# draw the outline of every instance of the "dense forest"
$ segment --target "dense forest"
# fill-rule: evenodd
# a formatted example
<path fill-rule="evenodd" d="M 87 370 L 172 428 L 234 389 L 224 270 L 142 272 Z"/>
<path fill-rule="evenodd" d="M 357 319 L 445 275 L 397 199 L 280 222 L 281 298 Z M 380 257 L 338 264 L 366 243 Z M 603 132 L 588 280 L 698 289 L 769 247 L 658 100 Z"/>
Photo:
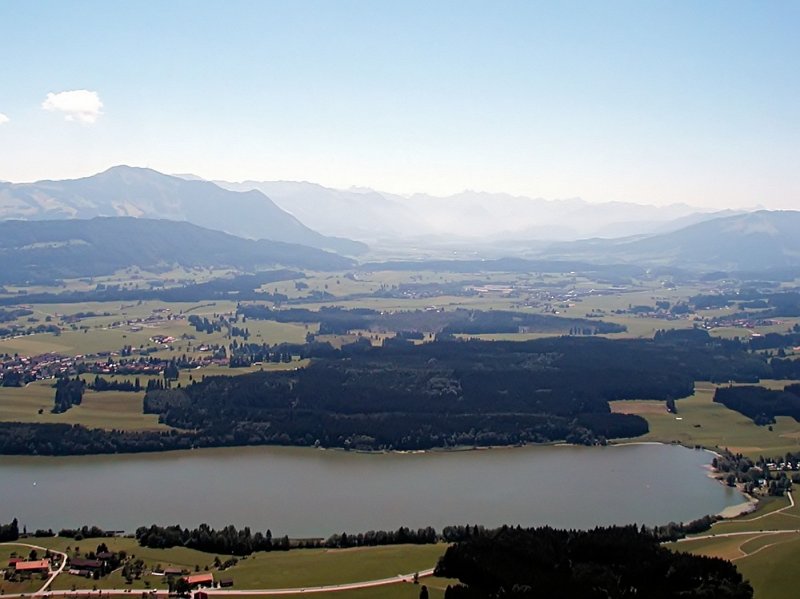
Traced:
<path fill-rule="evenodd" d="M 713 402 L 724 404 L 728 408 L 739 412 L 750 418 L 757 424 L 763 425 L 774 423 L 776 416 L 789 416 L 800 422 L 800 384 L 787 385 L 783 390 L 773 390 L 754 385 L 721 387 L 716 390 Z"/>
<path fill-rule="evenodd" d="M 359 351 L 339 350 L 329 359 L 318 357 L 304 370 L 279 373 L 256 373 L 235 377 L 212 377 L 180 389 L 149 391 L 145 399 L 145 409 L 173 427 L 213 434 L 232 444 L 269 443 L 330 446 L 361 449 L 416 449 L 440 446 L 513 444 L 561 439 L 588 444 L 608 438 L 643 434 L 647 429 L 644 419 L 609 413 L 608 400 L 643 398 L 670 399 L 691 395 L 695 380 L 756 380 L 770 371 L 764 358 L 746 353 L 741 347 L 708 337 L 704 331 L 661 334 L 653 341 L 565 337 L 523 342 L 438 341 L 418 346 L 402 340 L 377 349 L 358 343 Z"/>
<path fill-rule="evenodd" d="M 239 305 L 237 313 L 246 318 L 303 323 L 320 323 L 319 334 L 346 334 L 354 330 L 409 331 L 454 334 L 479 334 L 533 332 L 556 332 L 591 335 L 603 333 L 614 333 L 626 331 L 624 326 L 604 321 L 561 317 L 552 315 L 505 311 L 483 311 L 463 309 L 449 310 L 429 310 L 382 312 L 369 309 L 346 309 L 335 307 L 324 307 L 317 311 L 297 308 L 283 309 L 272 309 L 268 305 Z"/>
<path fill-rule="evenodd" d="M 661 546 L 653 536 L 632 526 L 593 529 L 589 531 L 570 531 L 541 528 L 532 529 L 506 528 L 475 535 L 448 548 L 436 567 L 435 575 L 459 580 L 461 584 L 448 587 L 445 599 L 488 599 L 498 597 L 521 599 L 546 597 L 550 599 L 601 599 L 631 597 L 645 597 L 649 599 L 687 598 L 748 599 L 753 596 L 752 588 L 730 562 L 720 559 L 673 552 Z"/>

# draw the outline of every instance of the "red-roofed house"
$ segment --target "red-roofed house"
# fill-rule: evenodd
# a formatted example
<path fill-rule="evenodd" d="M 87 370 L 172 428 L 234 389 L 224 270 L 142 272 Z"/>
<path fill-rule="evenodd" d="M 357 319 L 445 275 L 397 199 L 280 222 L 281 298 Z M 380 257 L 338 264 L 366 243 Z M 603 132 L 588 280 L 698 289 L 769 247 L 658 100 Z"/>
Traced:
<path fill-rule="evenodd" d="M 198 574 L 192 575 L 185 577 L 186 582 L 192 587 L 197 586 L 213 586 L 214 581 L 213 574 L 209 573 L 202 573 Z"/>
<path fill-rule="evenodd" d="M 41 572 L 46 573 L 50 571 L 50 559 L 42 559 L 44 560 L 32 561 L 20 561 L 15 564 L 15 568 L 16 572 L 32 572 L 30 573 Z"/>

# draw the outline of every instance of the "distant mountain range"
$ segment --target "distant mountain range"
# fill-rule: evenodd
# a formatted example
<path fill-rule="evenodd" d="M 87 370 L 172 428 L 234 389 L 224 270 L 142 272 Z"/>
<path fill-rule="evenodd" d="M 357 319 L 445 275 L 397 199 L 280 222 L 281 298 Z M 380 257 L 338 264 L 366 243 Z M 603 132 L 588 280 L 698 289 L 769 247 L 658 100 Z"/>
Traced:
<path fill-rule="evenodd" d="M 266 240 L 249 240 L 183 222 L 126 217 L 41 221 L 25 221 L 11 220 L 0 223 L 0 283 L 9 284 L 106 275 L 131 266 L 138 266 L 145 270 L 170 268 L 174 265 L 189 267 L 230 267 L 248 270 L 254 270 L 279 266 L 319 270 L 339 270 L 352 267 L 355 263 L 347 258 L 315 248 Z"/>
<path fill-rule="evenodd" d="M 93 176 L 79 179 L 58 181 L 43 181 L 27 184 L 0 183 L 0 219 L 48 220 L 53 219 L 84 219 L 102 216 L 125 216 L 185 221 L 201 226 L 252 239 L 266 239 L 330 250 L 349 255 L 356 255 L 368 249 L 363 243 L 323 235 L 313 230 L 280 208 L 260 191 L 232 192 L 207 181 L 186 179 L 162 174 L 150 169 L 118 166 Z"/>
<path fill-rule="evenodd" d="M 692 223 L 734 213 L 714 213 L 682 204 L 661 207 L 620 202 L 590 203 L 580 199 L 550 200 L 505 194 L 467 191 L 443 198 L 419 193 L 407 197 L 366 189 L 337 190 L 306 182 L 268 181 L 247 181 L 239 183 L 216 181 L 223 188 L 238 191 L 260 190 L 282 208 L 316 230 L 326 234 L 344 236 L 368 242 L 446 238 L 450 240 L 573 240 L 591 237 L 609 238 L 672 231 Z"/>
<path fill-rule="evenodd" d="M 0 259 L 2 267 L 42 269 L 53 259 L 65 273 L 67 256 L 73 256 L 76 265 L 91 258 L 101 265 L 153 264 L 172 255 L 183 264 L 226 265 L 247 268 L 270 263 L 311 268 L 346 268 L 351 262 L 317 250 L 326 249 L 349 255 L 360 255 L 368 246 L 345 237 L 367 240 L 386 250 L 372 256 L 454 256 L 477 259 L 513 256 L 539 260 L 561 260 L 608 264 L 640 264 L 708 270 L 750 270 L 799 266 L 800 258 L 800 211 L 704 212 L 683 204 L 660 207 L 621 203 L 591 204 L 579 199 L 551 201 L 500 194 L 467 192 L 443 198 L 420 194 L 405 197 L 364 189 L 337 190 L 306 182 L 208 182 L 188 175 L 168 176 L 149 169 L 121 166 L 81 179 L 24 184 L 0 183 L 0 220 L 23 219 L 23 224 L 3 223 Z M 169 219 L 178 223 L 112 218 L 82 224 L 77 221 L 100 216 Z M 269 240 L 276 243 L 256 243 L 242 238 Z M 48 219 L 38 230 L 33 223 Z M 58 226 L 51 219 L 67 219 Z M 219 243 L 218 253 L 209 243 Z"/>
<path fill-rule="evenodd" d="M 607 240 L 595 239 L 552 245 L 540 251 L 539 255 L 554 259 L 585 259 L 610 263 L 630 263 L 677 266 L 699 270 L 720 270 L 755 271 L 800 266 L 800 211 L 762 211 L 719 218 L 690 225 L 675 231 L 657 235 Z"/>

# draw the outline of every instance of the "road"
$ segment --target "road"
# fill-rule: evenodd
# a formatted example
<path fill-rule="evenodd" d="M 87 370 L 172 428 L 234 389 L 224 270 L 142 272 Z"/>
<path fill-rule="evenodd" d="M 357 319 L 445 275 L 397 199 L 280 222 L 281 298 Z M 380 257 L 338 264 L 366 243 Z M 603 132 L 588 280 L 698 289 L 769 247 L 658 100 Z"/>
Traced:
<path fill-rule="evenodd" d="M 679 543 L 684 542 L 689 542 L 717 538 L 722 538 L 740 536 L 765 536 L 779 534 L 800 533 L 800 529 L 785 529 L 781 530 L 759 530 L 732 532 L 728 533 L 712 534 L 690 537 L 679 539 L 675 542 Z"/>

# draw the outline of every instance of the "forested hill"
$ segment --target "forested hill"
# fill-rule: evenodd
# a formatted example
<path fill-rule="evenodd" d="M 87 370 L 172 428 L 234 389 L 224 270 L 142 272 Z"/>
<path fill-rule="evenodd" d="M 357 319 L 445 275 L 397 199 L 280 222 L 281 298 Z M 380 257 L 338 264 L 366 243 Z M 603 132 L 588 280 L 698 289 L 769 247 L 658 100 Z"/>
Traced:
<path fill-rule="evenodd" d="M 524 342 L 439 341 L 416 346 L 401 341 L 382 348 L 369 348 L 369 344 L 354 344 L 327 358 L 315 358 L 307 369 L 281 373 L 256 373 L 234 377 L 213 377 L 179 390 L 150 390 L 145 399 L 145 409 L 173 427 L 221 436 L 236 444 L 271 443 L 344 447 L 413 449 L 463 445 L 496 445 L 561 440 L 587 444 L 605 438 L 637 436 L 647 431 L 646 421 L 610 412 L 608 400 L 643 398 L 666 399 L 689 396 L 696 380 L 756 379 L 771 372 L 765 361 L 734 346 L 716 346 L 714 339 L 661 337 L 658 341 L 563 337 Z"/>
<path fill-rule="evenodd" d="M 117 166 L 95 175 L 79 179 L 18 184 L 0 182 L 0 219 L 87 219 L 100 216 L 127 216 L 182 221 L 252 239 L 266 239 L 309 246 L 354 255 L 366 250 L 365 244 L 347 239 L 325 236 L 309 228 L 292 215 L 278 207 L 272 200 L 259 191 L 234 192 L 202 180 L 191 181 L 163 174 L 151 169 L 125 166 Z"/>
<path fill-rule="evenodd" d="M 0 221 L 0 284 L 50 281 L 57 279 L 106 275 L 127 267 L 169 267 L 176 264 L 186 267 L 232 267 L 250 269 L 277 265 L 322 270 L 344 269 L 354 265 L 350 259 L 325 251 L 300 245 L 264 240 L 249 240 L 183 222 L 122 217 L 82 220 L 34 221 Z"/>

